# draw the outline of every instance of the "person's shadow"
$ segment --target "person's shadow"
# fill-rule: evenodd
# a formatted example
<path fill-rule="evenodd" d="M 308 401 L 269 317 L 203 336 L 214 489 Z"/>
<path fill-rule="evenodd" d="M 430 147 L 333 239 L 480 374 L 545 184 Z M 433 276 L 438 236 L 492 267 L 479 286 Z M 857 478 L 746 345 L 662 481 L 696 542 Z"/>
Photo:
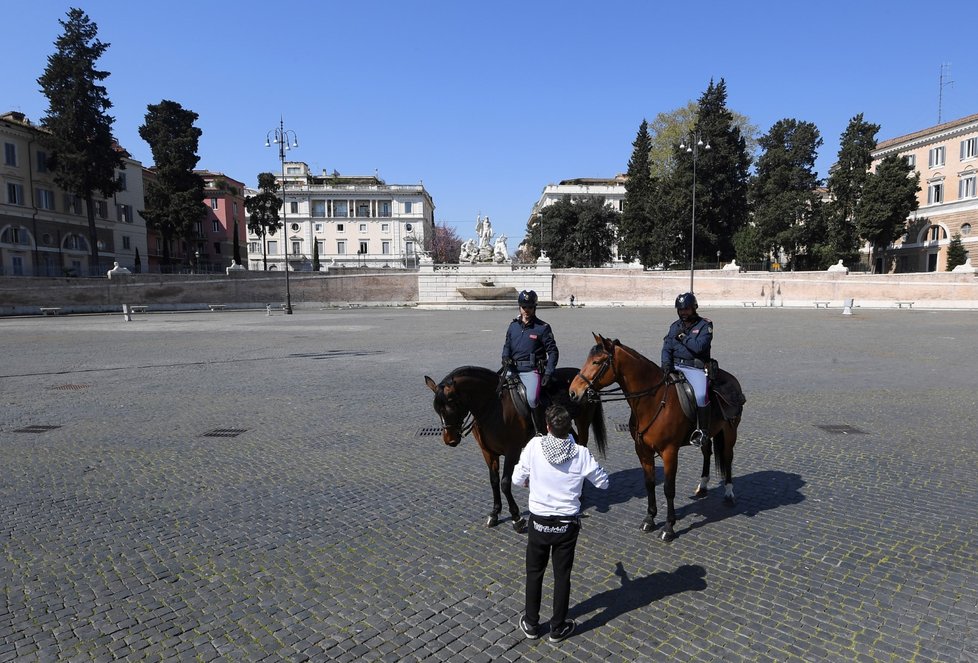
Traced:
<path fill-rule="evenodd" d="M 579 624 L 576 630 L 582 632 L 604 625 L 624 614 L 636 609 L 646 606 L 664 597 L 688 591 L 702 591 L 707 587 L 704 568 L 698 565 L 682 565 L 673 572 L 659 572 L 635 579 L 629 578 L 620 560 L 615 566 L 615 573 L 621 580 L 621 587 L 602 592 L 576 605 L 569 611 L 571 616 L 586 614 L 597 610 L 598 612 Z"/>

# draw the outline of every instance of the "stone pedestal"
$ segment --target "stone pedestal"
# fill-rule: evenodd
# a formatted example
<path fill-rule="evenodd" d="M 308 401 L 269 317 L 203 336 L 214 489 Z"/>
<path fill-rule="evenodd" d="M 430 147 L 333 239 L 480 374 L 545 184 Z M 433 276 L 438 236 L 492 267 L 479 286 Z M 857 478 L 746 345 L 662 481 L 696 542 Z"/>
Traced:
<path fill-rule="evenodd" d="M 435 264 L 430 258 L 421 260 L 419 266 L 419 307 L 440 308 L 486 308 L 510 306 L 516 308 L 516 295 L 521 290 L 535 290 L 542 306 L 553 305 L 553 274 L 550 267 L 550 260 L 544 256 L 534 264 L 484 263 L 466 264 Z"/>

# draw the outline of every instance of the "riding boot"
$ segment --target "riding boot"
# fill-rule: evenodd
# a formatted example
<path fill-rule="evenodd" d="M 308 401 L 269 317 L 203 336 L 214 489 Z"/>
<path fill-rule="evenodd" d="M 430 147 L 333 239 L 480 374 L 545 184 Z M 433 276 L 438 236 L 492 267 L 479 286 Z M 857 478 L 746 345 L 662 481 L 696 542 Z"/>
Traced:
<path fill-rule="evenodd" d="M 537 435 L 545 435 L 547 431 L 545 415 L 545 407 L 541 404 L 532 409 L 531 416 Z"/>
<path fill-rule="evenodd" d="M 702 448 L 703 444 L 710 444 L 711 408 L 708 404 L 707 406 L 697 406 L 697 429 L 691 434 L 690 443 L 695 446 Z"/>

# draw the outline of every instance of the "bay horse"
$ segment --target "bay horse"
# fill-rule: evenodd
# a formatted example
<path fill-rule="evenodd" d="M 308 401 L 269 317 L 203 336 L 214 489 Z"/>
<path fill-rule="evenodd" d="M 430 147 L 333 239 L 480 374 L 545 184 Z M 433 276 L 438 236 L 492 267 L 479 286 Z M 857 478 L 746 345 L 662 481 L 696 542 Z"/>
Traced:
<path fill-rule="evenodd" d="M 424 381 L 434 394 L 433 406 L 441 421 L 443 442 L 450 447 L 457 446 L 470 428 L 481 450 L 488 468 L 493 497 L 493 508 L 484 524 L 488 527 L 496 527 L 502 507 L 500 491 L 505 495 L 515 530 L 520 533 L 526 532 L 527 524 L 512 494 L 512 475 L 522 449 L 535 433 L 532 419 L 521 415 L 512 395 L 512 389 L 505 388 L 498 371 L 476 366 L 463 366 L 454 370 L 437 384 L 427 375 Z M 545 390 L 550 402 L 566 405 L 574 421 L 575 438 L 579 444 L 586 446 L 589 439 L 589 427 L 593 430 L 598 450 L 603 456 L 606 448 L 606 430 L 601 402 L 574 403 L 567 394 L 571 380 L 578 374 L 576 369 L 565 367 L 556 369 Z M 499 456 L 505 456 L 501 482 L 499 474 Z"/>
<path fill-rule="evenodd" d="M 660 537 L 667 542 L 675 537 L 674 526 L 676 520 L 674 504 L 679 448 L 688 444 L 696 422 L 685 415 L 677 388 L 657 364 L 615 339 L 611 340 L 594 333 L 596 344 L 590 351 L 578 375 L 572 382 L 569 390 L 572 399 L 579 402 L 599 400 L 601 390 L 616 382 L 619 386 L 623 400 L 627 401 L 631 411 L 629 427 L 643 471 L 648 500 L 647 514 L 642 525 L 642 531 L 650 532 L 656 530 L 655 455 L 661 456 L 664 470 L 664 492 L 667 503 L 667 520 Z M 703 470 L 695 494 L 697 498 L 706 496 L 709 479 L 711 453 L 716 453 L 716 467 L 725 487 L 725 502 L 731 505 L 735 503 L 732 479 L 733 448 L 736 442 L 741 408 L 734 407 L 734 415 L 727 419 L 719 406 L 718 399 L 711 394 L 711 431 L 713 446 L 703 445 Z M 722 370 L 723 377 L 740 395 L 738 406 L 742 406 L 742 393 L 735 377 Z"/>

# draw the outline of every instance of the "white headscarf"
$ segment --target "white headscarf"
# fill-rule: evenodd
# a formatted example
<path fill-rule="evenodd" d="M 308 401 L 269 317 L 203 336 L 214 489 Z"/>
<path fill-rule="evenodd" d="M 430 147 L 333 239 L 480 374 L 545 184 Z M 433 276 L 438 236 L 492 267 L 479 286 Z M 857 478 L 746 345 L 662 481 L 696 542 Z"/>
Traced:
<path fill-rule="evenodd" d="M 542 436 L 541 443 L 542 450 L 545 457 L 551 465 L 558 465 L 574 457 L 577 453 L 577 445 L 572 435 L 569 433 L 567 438 L 558 438 L 548 433 Z"/>

